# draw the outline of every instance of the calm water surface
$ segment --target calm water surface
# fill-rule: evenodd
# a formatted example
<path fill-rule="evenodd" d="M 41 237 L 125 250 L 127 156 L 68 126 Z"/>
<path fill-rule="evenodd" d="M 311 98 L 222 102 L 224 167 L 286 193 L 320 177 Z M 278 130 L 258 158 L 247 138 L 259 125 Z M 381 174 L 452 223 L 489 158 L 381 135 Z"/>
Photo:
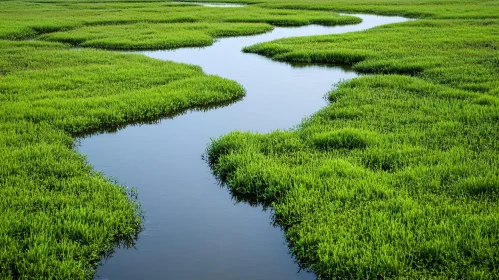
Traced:
<path fill-rule="evenodd" d="M 187 2 L 177 1 L 169 2 L 169 3 L 183 5 L 201 5 L 207 7 L 227 8 L 234 8 L 241 7 L 245 7 L 248 6 L 244 4 L 228 3 L 224 3 L 204 2 Z"/>
<path fill-rule="evenodd" d="M 132 125 L 113 133 L 103 133 L 80 140 L 79 152 L 88 155 L 89 162 L 108 176 L 116 177 L 120 183 L 139 189 L 139 199 L 146 213 L 145 230 L 140 234 L 135 249 L 117 249 L 115 254 L 98 268 L 98 279 L 315 279 L 314 274 L 301 271 L 290 254 L 281 230 L 271 225 L 270 212 L 244 203 L 236 203 L 226 189 L 220 188 L 206 163 L 201 157 L 211 139 L 234 130 L 265 132 L 273 130 L 290 128 L 325 105 L 324 95 L 339 81 L 356 77 L 355 73 L 346 68 L 327 66 L 296 66 L 272 61 L 262 56 L 242 53 L 241 49 L 246 46 L 285 37 L 341 33 L 362 30 L 383 24 L 406 21 L 404 18 L 358 15 L 363 19 L 363 23 L 351 26 L 327 27 L 313 25 L 299 28 L 277 28 L 270 33 L 254 36 L 220 39 L 212 46 L 204 48 L 191 48 L 169 51 L 144 52 L 148 57 L 200 65 L 207 74 L 214 74 L 237 81 L 245 87 L 247 94 L 244 99 L 229 106 L 208 111 L 191 111 L 171 119 L 164 119 L 150 125 Z"/>

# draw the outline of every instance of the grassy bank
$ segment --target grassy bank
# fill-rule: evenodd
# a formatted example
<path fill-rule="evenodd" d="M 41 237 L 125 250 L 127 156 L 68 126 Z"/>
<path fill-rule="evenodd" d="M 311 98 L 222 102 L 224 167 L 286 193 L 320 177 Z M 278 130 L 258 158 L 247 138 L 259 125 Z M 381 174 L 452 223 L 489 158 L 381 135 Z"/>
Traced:
<path fill-rule="evenodd" d="M 145 44 L 140 48 L 171 48 L 187 46 L 203 46 L 210 45 L 215 37 L 246 35 L 266 32 L 272 29 L 271 25 L 280 26 L 301 26 L 310 24 L 333 25 L 359 23 L 361 19 L 351 16 L 340 16 L 336 13 L 325 11 L 301 11 L 280 9 L 273 10 L 252 6 L 233 8 L 204 7 L 199 5 L 187 5 L 164 2 L 152 3 L 143 2 L 127 3 L 108 3 L 104 2 L 94 3 L 55 1 L 51 3 L 43 3 L 19 1 L 8 1 L 2 3 L 0 14 L 0 39 L 18 40 L 35 38 L 45 40 L 56 40 L 77 45 L 84 42 L 91 47 L 104 47 L 108 45 L 112 46 L 125 41 L 133 42 L 133 45 L 125 45 L 121 48 L 136 49 L 142 40 Z M 176 44 L 158 43 L 175 39 Z M 40 37 L 41 34 L 57 32 L 63 32 Z M 99 44 L 87 43 L 98 40 Z"/>
<path fill-rule="evenodd" d="M 140 226 L 140 213 L 134 200 L 128 199 L 129 190 L 111 182 L 102 175 L 95 172 L 82 155 L 77 154 L 73 147 L 73 135 L 105 126 L 112 126 L 172 113 L 197 106 L 212 104 L 244 96 L 244 89 L 236 83 L 218 77 L 205 75 L 199 67 L 153 60 L 139 55 L 129 55 L 90 50 L 70 50 L 60 43 L 0 42 L 0 156 L 0 271 L 0 279 L 39 279 L 43 278 L 66 279 L 88 279 L 94 275 L 93 269 L 104 253 L 109 253 L 117 240 L 132 238 Z"/>
<path fill-rule="evenodd" d="M 82 48 L 70 49 L 76 46 L 109 49 L 155 49 L 204 46 L 209 45 L 218 37 L 256 34 L 271 30 L 274 25 L 296 26 L 317 23 L 327 25 L 356 23 L 360 20 L 355 17 L 340 17 L 337 13 L 321 11 L 272 10 L 256 7 L 221 9 L 161 2 L 121 2 L 107 1 L 87 3 L 80 1 L 4 1 L 0 3 L 0 198 L 0 279 L 88 279 L 93 277 L 96 265 L 103 256 L 111 253 L 116 242 L 131 242 L 140 228 L 141 211 L 130 190 L 113 182 L 93 170 L 91 165 L 74 148 L 74 137 L 104 128 L 111 129 L 131 123 L 175 114 L 187 109 L 202 108 L 239 99 L 244 95 L 244 89 L 236 83 L 219 77 L 205 75 L 199 67 L 154 60 L 139 55 L 115 53 Z"/>
<path fill-rule="evenodd" d="M 353 64 L 358 71 L 383 75 L 359 78 L 343 84 L 330 93 L 331 104 L 290 131 L 278 131 L 265 135 L 235 132 L 214 141 L 208 152 L 214 170 L 234 194 L 256 199 L 272 205 L 275 210 L 275 221 L 284 228 L 292 251 L 303 265 L 310 268 L 321 278 L 499 278 L 498 151 L 499 127 L 498 54 L 499 6 L 496 1 L 437 1 L 293 0 L 262 0 L 249 7 L 218 9 L 158 2 L 70 1 L 2 1 L 0 5 L 0 212 L 0 279 L 32 278 L 80 279 L 93 277 L 95 264 L 121 239 L 130 239 L 140 227 L 140 213 L 128 189 L 113 183 L 95 171 L 73 148 L 73 136 L 104 127 L 117 126 L 190 108 L 240 98 L 245 92 L 236 83 L 217 77 L 205 75 L 198 67 L 152 60 L 141 56 L 82 49 L 68 50 L 72 46 L 114 49 L 149 49 L 210 45 L 216 37 L 259 33 L 271 29 L 271 25 L 295 26 L 317 23 L 328 25 L 359 22 L 356 17 L 339 17 L 334 11 L 405 15 L 424 19 L 351 34 L 284 40 L 248 47 L 245 51 L 258 53 L 280 61 Z"/>
<path fill-rule="evenodd" d="M 303 265 L 312 269 L 321 279 L 380 278 L 397 278 L 420 279 L 430 278 L 495 279 L 499 278 L 499 111 L 499 6 L 496 1 L 377 1 L 359 1 L 267 1 L 258 5 L 268 7 L 335 10 L 419 16 L 425 19 L 374 28 L 367 31 L 348 34 L 287 39 L 246 47 L 245 51 L 261 54 L 276 60 L 291 62 L 344 63 L 353 65 L 356 70 L 380 75 L 362 77 L 342 84 L 328 94 L 331 104 L 305 120 L 292 130 L 261 134 L 235 132 L 215 140 L 208 149 L 209 159 L 215 173 L 224 181 L 235 196 L 252 197 L 273 206 L 275 222 L 284 228 L 292 251 Z"/>
<path fill-rule="evenodd" d="M 69 43 L 76 46 L 109 49 L 127 50 L 170 49 L 184 47 L 201 47 L 211 45 L 216 37 L 237 36 L 264 33 L 274 29 L 271 25 L 260 23 L 242 23 L 234 24 L 212 23 L 195 23 L 187 24 L 183 23 L 169 24 L 143 24 L 118 25 L 96 26 L 86 27 L 64 32 L 58 32 L 44 35 L 38 38 L 44 40 Z"/>

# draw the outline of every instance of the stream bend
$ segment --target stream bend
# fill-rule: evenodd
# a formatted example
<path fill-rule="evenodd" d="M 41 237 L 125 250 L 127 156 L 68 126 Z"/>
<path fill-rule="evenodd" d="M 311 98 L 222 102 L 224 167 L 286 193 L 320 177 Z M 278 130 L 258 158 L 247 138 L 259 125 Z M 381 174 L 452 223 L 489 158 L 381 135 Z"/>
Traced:
<path fill-rule="evenodd" d="M 207 111 L 194 110 L 170 119 L 158 120 L 155 124 L 131 125 L 116 131 L 97 134 L 81 139 L 78 149 L 96 169 L 118 179 L 120 183 L 138 189 L 140 202 L 146 214 L 144 225 L 145 229 L 139 236 L 135 249 L 117 249 L 114 255 L 98 268 L 98 279 L 315 279 L 314 274 L 301 271 L 289 253 L 282 231 L 271 224 L 270 213 L 246 203 L 235 203 L 228 191 L 219 187 L 208 166 L 200 157 L 211 139 L 234 130 L 265 132 L 277 129 L 287 129 L 299 123 L 305 117 L 317 111 L 327 104 L 323 97 L 337 82 L 357 77 L 357 73 L 346 67 L 311 65 L 293 65 L 274 61 L 261 56 L 240 52 L 243 47 L 280 38 L 343 33 L 363 30 L 385 24 L 407 21 L 407 18 L 366 15 L 354 15 L 363 18 L 362 24 L 344 26 L 328 27 L 313 25 L 295 28 L 276 28 L 271 32 L 255 36 L 224 38 L 205 48 L 188 48 L 169 51 L 142 52 L 148 57 L 198 65 L 208 74 L 213 74 L 236 81 L 245 87 L 247 94 L 243 100 L 222 108 Z"/>

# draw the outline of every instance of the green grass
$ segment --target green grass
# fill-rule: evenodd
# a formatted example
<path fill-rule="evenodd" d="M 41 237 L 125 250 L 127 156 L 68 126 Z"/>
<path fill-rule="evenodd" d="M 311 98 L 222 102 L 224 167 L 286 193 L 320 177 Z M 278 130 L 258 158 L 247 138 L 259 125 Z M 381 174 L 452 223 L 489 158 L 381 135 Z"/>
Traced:
<path fill-rule="evenodd" d="M 0 5 L 0 198 L 0 279 L 88 279 L 93 277 L 96 266 L 102 257 L 111 253 L 116 242 L 132 241 L 141 226 L 141 211 L 130 190 L 111 181 L 95 171 L 82 155 L 78 154 L 73 145 L 74 137 L 106 129 L 115 129 L 131 123 L 154 120 L 162 116 L 173 116 L 188 109 L 203 109 L 241 99 L 245 90 L 237 83 L 219 77 L 205 75 L 199 67 L 155 60 L 139 55 L 123 54 L 72 47 L 129 50 L 208 46 L 218 37 L 248 35 L 270 31 L 274 25 L 298 26 L 314 23 L 326 25 L 358 23 L 361 19 L 326 11 L 271 10 L 255 7 L 221 9 L 161 2 L 111 2 L 87 3 L 79 1 L 2 1 Z"/>
<path fill-rule="evenodd" d="M 246 47 L 244 51 L 260 54 L 279 61 L 317 63 L 340 63 L 352 65 L 356 71 L 379 75 L 362 77 L 341 84 L 329 94 L 330 104 L 289 131 L 277 131 L 267 134 L 234 132 L 213 141 L 207 151 L 214 172 L 227 186 L 234 196 L 258 200 L 273 207 L 275 223 L 284 228 L 291 250 L 301 264 L 315 272 L 320 279 L 362 279 L 385 278 L 420 279 L 499 279 L 499 6 L 497 1 L 341 1 L 318 1 L 265 1 L 258 5 L 264 7 L 334 10 L 417 16 L 425 19 L 378 27 L 367 31 L 346 34 L 285 39 Z"/>
<path fill-rule="evenodd" d="M 351 16 L 340 16 L 336 13 L 324 11 L 271 10 L 252 6 L 240 8 L 223 8 L 205 7 L 198 5 L 190 5 L 174 4 L 166 2 L 154 3 L 141 2 L 133 3 L 75 3 L 60 1 L 52 3 L 43 3 L 15 1 L 10 1 L 2 4 L 2 9 L 0 13 L 0 39 L 7 39 L 16 40 L 36 37 L 42 34 L 60 31 L 69 31 L 43 36 L 39 39 L 57 40 L 77 44 L 85 42 L 83 46 L 110 48 L 148 49 L 153 48 L 171 48 L 187 46 L 203 46 L 211 44 L 214 37 L 248 35 L 265 32 L 272 29 L 271 25 L 280 26 L 299 26 L 311 24 L 332 25 L 359 23 L 361 19 Z M 165 23 L 178 23 L 174 25 L 165 25 Z"/>
<path fill-rule="evenodd" d="M 0 41 L 0 107 L 0 214 L 0 279 L 38 279 L 42 278 L 65 279 L 87 279 L 93 276 L 95 266 L 103 255 L 111 251 L 116 241 L 132 238 L 140 227 L 140 212 L 135 201 L 127 197 L 129 190 L 110 181 L 101 174 L 95 172 L 85 158 L 74 150 L 72 136 L 108 126 L 115 126 L 135 121 L 177 112 L 191 108 L 241 98 L 244 94 L 243 88 L 236 83 L 214 76 L 205 75 L 199 67 L 154 60 L 140 55 L 122 54 L 91 50 L 69 50 L 63 44 L 53 43 Z"/>
<path fill-rule="evenodd" d="M 216 2 L 245 3 L 249 3 L 259 7 L 273 9 L 290 9 L 308 11 L 327 11 L 357 13 L 373 13 L 385 15 L 394 15 L 418 18 L 462 19 L 499 19 L 497 4 L 497 0 L 379 0 L 375 1 L 363 0 L 302 0 L 221 0 Z M 191 0 L 195 2 L 214 2 L 210 0 Z"/>
<path fill-rule="evenodd" d="M 354 69 L 360 72 L 375 73 L 416 75 L 436 83 L 449 85 L 455 88 L 486 93 L 497 90 L 499 86 L 499 74 L 497 67 L 499 60 L 499 20 L 486 19 L 466 20 L 441 20 L 429 19 L 382 26 L 363 32 L 357 32 L 341 35 L 319 36 L 285 39 L 257 45 L 246 47 L 244 51 L 261 54 L 280 61 L 297 62 L 341 63 L 354 64 Z"/>
<path fill-rule="evenodd" d="M 499 156 L 499 107 L 496 103 L 498 97 L 487 97 L 494 102 L 482 102 L 483 95 L 432 84 L 419 78 L 390 75 L 360 78 L 343 84 L 334 93 L 338 101 L 320 111 L 291 131 L 277 131 L 266 135 L 234 132 L 214 141 L 209 148 L 208 153 L 216 175 L 222 179 L 235 196 L 252 196 L 274 208 L 275 221 L 285 229 L 292 251 L 303 265 L 311 268 L 321 278 L 376 278 L 380 277 L 409 278 L 477 278 L 496 279 L 499 275 L 497 266 L 499 259 Z"/>
<path fill-rule="evenodd" d="M 167 24 L 142 24 L 95 26 L 85 27 L 69 31 L 47 34 L 40 37 L 43 40 L 69 43 L 76 46 L 109 49 L 122 49 L 126 50 L 137 49 L 169 49 L 183 47 L 199 47 L 211 45 L 216 37 L 248 35 L 267 32 L 273 29 L 271 25 L 259 23 L 240 23 L 227 25 L 220 23 L 193 23 L 187 24 L 183 23 Z"/>
<path fill-rule="evenodd" d="M 358 71 L 379 75 L 359 78 L 342 84 L 329 94 L 330 104 L 291 130 L 260 134 L 234 132 L 215 140 L 207 151 L 214 171 L 237 198 L 262 202 L 273 207 L 275 223 L 284 228 L 291 250 L 301 264 L 313 270 L 319 278 L 499 279 L 499 83 L 499 5 L 497 1 L 431 0 L 280 0 L 232 1 L 254 3 L 248 7 L 223 9 L 149 1 L 35 1 L 0 1 L 0 205 L 0 279 L 36 278 L 85 279 L 93 277 L 95 266 L 103 255 L 109 254 L 117 240 L 131 240 L 140 228 L 140 209 L 129 190 L 96 173 L 82 155 L 75 152 L 73 136 L 113 127 L 241 98 L 245 92 L 237 83 L 205 74 L 198 67 L 153 60 L 142 56 L 85 49 L 69 50 L 70 46 L 112 49 L 151 49 L 210 45 L 216 37 L 255 34 L 271 29 L 271 25 L 297 26 L 315 23 L 326 25 L 357 23 L 359 18 L 340 16 L 336 12 L 358 12 L 417 17 L 423 19 L 350 34 L 287 39 L 248 47 L 244 51 L 257 53 L 279 61 L 350 64 Z"/>

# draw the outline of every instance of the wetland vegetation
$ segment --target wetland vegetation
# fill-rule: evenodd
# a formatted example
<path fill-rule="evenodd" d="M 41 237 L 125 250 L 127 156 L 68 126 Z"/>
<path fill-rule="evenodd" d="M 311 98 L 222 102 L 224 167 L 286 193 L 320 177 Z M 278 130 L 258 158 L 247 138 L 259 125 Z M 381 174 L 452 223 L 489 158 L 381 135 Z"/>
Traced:
<path fill-rule="evenodd" d="M 211 45 L 216 37 L 256 34 L 271 30 L 273 26 L 329 25 L 359 23 L 359 18 L 340 15 L 336 12 L 359 12 L 416 17 L 421 19 L 349 34 L 285 39 L 246 47 L 244 51 L 260 54 L 279 61 L 350 64 L 358 71 L 377 75 L 361 77 L 341 84 L 329 94 L 330 104 L 289 131 L 277 131 L 267 134 L 235 132 L 214 140 L 208 149 L 209 160 L 216 175 L 225 182 L 231 192 L 273 206 L 275 223 L 284 228 L 292 252 L 304 267 L 309 267 L 321 278 L 499 278 L 499 40 L 499 3 L 495 1 L 429 0 L 381 1 L 353 0 L 292 0 L 230 1 L 253 4 L 246 7 L 220 9 L 155 1 L 0 1 L 0 213 L 0 279 L 33 278 L 90 279 L 101 256 L 111 250 L 116 240 L 131 238 L 140 228 L 141 208 L 132 197 L 135 193 L 95 172 L 85 158 L 74 150 L 74 136 L 104 127 L 115 126 L 181 111 L 188 108 L 225 102 L 243 97 L 244 89 L 234 81 L 204 74 L 199 67 L 95 49 L 156 49 Z"/>
<path fill-rule="evenodd" d="M 276 223 L 284 227 L 292 251 L 303 265 L 310 267 L 321 278 L 439 278 L 494 279 L 499 277 L 499 159 L 499 90 L 499 4 L 495 1 L 470 1 L 459 5 L 454 1 L 385 1 L 372 5 L 358 1 L 328 3 L 324 1 L 298 2 L 293 4 L 268 1 L 262 6 L 328 9 L 348 11 L 368 10 L 377 13 L 411 15 L 425 18 L 414 21 L 383 26 L 359 33 L 285 39 L 246 47 L 245 51 L 260 54 L 276 60 L 294 62 L 347 63 L 359 71 L 378 75 L 358 78 L 341 84 L 329 94 L 330 104 L 289 131 L 277 131 L 266 135 L 235 132 L 215 140 L 207 150 L 216 175 L 223 179 L 233 193 L 253 196 L 272 205 Z"/>
<path fill-rule="evenodd" d="M 94 172 L 83 156 L 76 153 L 73 148 L 73 136 L 106 126 L 113 126 L 176 112 L 185 109 L 202 105 L 207 105 L 242 97 L 245 91 L 237 83 L 218 77 L 205 75 L 199 67 L 152 60 L 140 55 L 122 54 L 91 50 L 70 50 L 60 43 L 30 42 L 0 42 L 0 51 L 5 75 L 0 78 L 1 103 L 0 108 L 0 181 L 1 188 L 0 265 L 1 278 L 43 278 L 51 276 L 61 279 L 90 278 L 93 274 L 93 267 L 105 251 L 112 247 L 114 239 L 134 234 L 140 224 L 140 212 L 136 208 L 136 203 L 127 197 L 128 190 L 109 181 L 100 174 Z"/>

